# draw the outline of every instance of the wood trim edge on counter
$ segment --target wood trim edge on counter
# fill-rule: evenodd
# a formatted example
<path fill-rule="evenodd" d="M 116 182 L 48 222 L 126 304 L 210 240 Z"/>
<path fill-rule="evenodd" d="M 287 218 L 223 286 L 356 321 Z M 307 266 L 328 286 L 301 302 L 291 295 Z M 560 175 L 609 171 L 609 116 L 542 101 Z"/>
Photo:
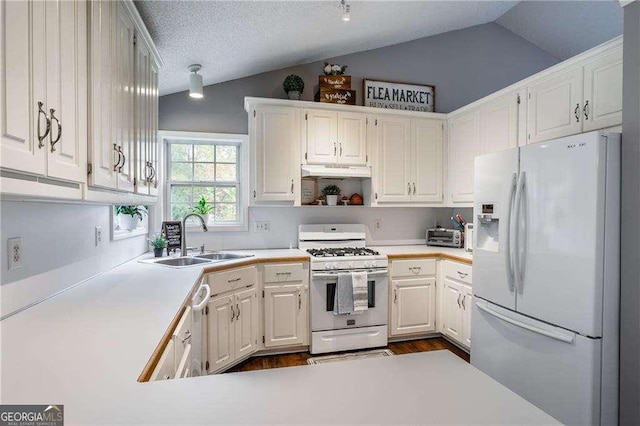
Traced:
<path fill-rule="evenodd" d="M 453 255 L 445 253 L 412 253 L 410 254 L 388 254 L 387 256 L 389 260 L 409 259 L 424 258 L 440 258 L 454 261 L 467 264 L 472 266 L 472 260 L 467 258 L 460 257 Z"/>

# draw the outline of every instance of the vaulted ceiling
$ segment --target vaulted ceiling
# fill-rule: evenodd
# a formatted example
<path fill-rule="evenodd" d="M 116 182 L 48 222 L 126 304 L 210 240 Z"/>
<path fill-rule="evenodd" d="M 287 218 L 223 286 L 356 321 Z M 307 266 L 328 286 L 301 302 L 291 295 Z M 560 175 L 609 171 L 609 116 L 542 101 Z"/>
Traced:
<path fill-rule="evenodd" d="M 201 63 L 204 84 L 208 85 L 351 53 L 382 47 L 494 21 L 515 33 L 562 59 L 607 40 L 622 32 L 622 14 L 617 3 L 611 0 L 596 2 L 577 1 L 570 6 L 556 4 L 566 2 L 463 1 L 351 1 L 351 21 L 343 22 L 340 1 L 170 1 L 136 0 L 136 4 L 165 62 L 160 81 L 160 94 L 164 95 L 188 89 L 188 64 Z"/>

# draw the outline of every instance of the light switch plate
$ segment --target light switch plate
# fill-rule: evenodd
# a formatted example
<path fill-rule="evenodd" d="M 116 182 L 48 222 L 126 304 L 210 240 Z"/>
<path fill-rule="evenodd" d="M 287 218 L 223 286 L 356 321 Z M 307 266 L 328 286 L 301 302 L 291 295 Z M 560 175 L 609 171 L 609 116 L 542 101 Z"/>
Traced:
<path fill-rule="evenodd" d="M 254 222 L 254 232 L 270 232 L 270 222 L 268 221 L 258 221 Z"/>
<path fill-rule="evenodd" d="M 103 238 L 102 227 L 100 226 L 96 226 L 95 229 L 95 246 L 98 246 L 102 244 Z"/>
<path fill-rule="evenodd" d="M 8 239 L 8 269 L 10 270 L 22 267 L 23 265 L 23 260 L 22 241 L 21 237 L 17 237 Z"/>

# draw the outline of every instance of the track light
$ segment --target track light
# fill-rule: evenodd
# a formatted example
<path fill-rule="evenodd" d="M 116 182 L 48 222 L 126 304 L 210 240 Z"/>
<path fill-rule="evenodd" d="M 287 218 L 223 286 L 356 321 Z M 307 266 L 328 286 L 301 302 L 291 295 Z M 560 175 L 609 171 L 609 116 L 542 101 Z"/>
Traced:
<path fill-rule="evenodd" d="M 350 21 L 350 6 L 345 0 L 341 0 L 341 4 L 343 11 L 342 20 L 346 22 Z"/>
<path fill-rule="evenodd" d="M 189 80 L 190 84 L 190 89 L 189 96 L 193 98 L 203 98 L 203 83 L 202 76 L 197 72 L 201 70 L 201 64 L 193 64 L 188 67 L 189 71 L 191 72 Z"/>

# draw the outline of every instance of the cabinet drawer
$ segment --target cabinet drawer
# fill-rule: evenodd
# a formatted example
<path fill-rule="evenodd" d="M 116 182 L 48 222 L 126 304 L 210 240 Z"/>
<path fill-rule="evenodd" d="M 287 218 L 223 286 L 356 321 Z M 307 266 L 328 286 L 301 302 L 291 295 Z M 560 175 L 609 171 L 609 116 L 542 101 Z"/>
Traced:
<path fill-rule="evenodd" d="M 470 285 L 472 284 L 472 266 L 452 261 L 445 261 L 443 265 L 443 272 L 445 276 Z"/>
<path fill-rule="evenodd" d="M 305 268 L 305 264 L 301 263 L 293 263 L 287 264 L 264 265 L 264 277 L 263 282 L 268 283 L 288 282 L 297 281 L 305 281 L 309 273 L 308 268 Z"/>
<path fill-rule="evenodd" d="M 406 276 L 408 277 L 436 275 L 436 259 L 409 259 L 407 260 L 392 260 L 392 278 Z"/>
<path fill-rule="evenodd" d="M 212 296 L 224 293 L 239 288 L 255 285 L 257 280 L 257 271 L 255 266 L 250 266 L 226 271 L 208 274 L 206 279 L 211 289 Z"/>

